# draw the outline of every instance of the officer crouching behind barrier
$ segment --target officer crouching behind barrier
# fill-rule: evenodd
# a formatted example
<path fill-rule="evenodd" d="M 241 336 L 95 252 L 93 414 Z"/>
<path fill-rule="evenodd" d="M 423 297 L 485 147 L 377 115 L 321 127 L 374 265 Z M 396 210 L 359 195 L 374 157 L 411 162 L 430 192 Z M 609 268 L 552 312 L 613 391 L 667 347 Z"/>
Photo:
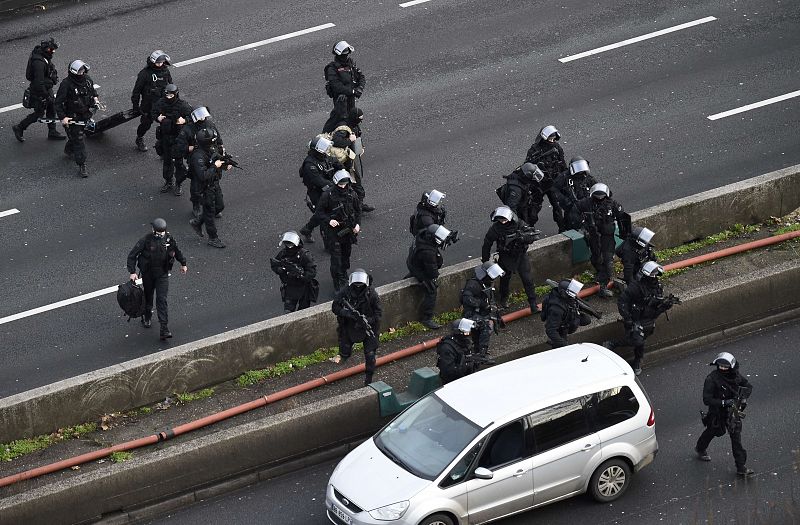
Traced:
<path fill-rule="evenodd" d="M 356 269 L 350 274 L 348 285 L 338 291 L 332 303 L 332 311 L 337 316 L 338 326 L 337 330 L 339 345 L 339 354 L 329 360 L 335 363 L 342 363 L 351 357 L 353 344 L 362 341 L 365 358 L 365 385 L 369 385 L 372 381 L 376 365 L 376 354 L 379 344 L 379 332 L 382 313 L 381 301 L 377 293 L 371 285 L 372 279 L 364 269 Z"/>
<path fill-rule="evenodd" d="M 470 374 L 478 370 L 480 366 L 495 363 L 482 354 L 470 352 L 471 333 L 476 327 L 475 321 L 466 318 L 462 318 L 451 323 L 452 333 L 442 338 L 437 345 L 436 349 L 438 357 L 436 366 L 439 368 L 441 381 L 445 384 Z"/>
<path fill-rule="evenodd" d="M 722 436 L 728 431 L 730 438 L 737 475 L 747 478 L 755 473 L 746 467 L 747 453 L 741 442 L 742 421 L 747 402 L 752 390 L 752 385 L 739 373 L 739 364 L 733 355 L 727 352 L 721 352 L 709 365 L 717 367 L 705 378 L 703 390 L 703 402 L 708 408 L 708 414 L 701 412 L 702 419 L 705 429 L 699 438 L 695 447 L 698 458 L 702 461 L 712 461 L 706 450 L 713 438 Z"/>
<path fill-rule="evenodd" d="M 316 278 L 316 265 L 310 252 L 303 248 L 303 244 L 298 234 L 292 230 L 283 234 L 279 245 L 281 249 L 275 257 L 270 260 L 271 269 L 279 276 L 282 284 L 280 290 L 285 312 L 291 312 L 307 308 L 318 299 L 319 284 Z"/>
<path fill-rule="evenodd" d="M 30 82 L 29 91 L 30 103 L 24 106 L 28 107 L 34 111 L 16 125 L 12 126 L 12 130 L 18 142 L 24 142 L 24 131 L 39 119 L 45 116 L 49 119 L 54 119 L 56 115 L 54 103 L 55 99 L 53 91 L 54 87 L 58 82 L 58 75 L 56 67 L 52 62 L 54 52 L 60 45 L 51 37 L 49 40 L 43 41 L 32 50 L 26 69 L 26 79 Z M 51 140 L 65 140 L 65 136 L 56 130 L 56 122 L 48 122 L 48 133 L 47 138 Z"/>
<path fill-rule="evenodd" d="M 545 322 L 545 332 L 548 338 L 548 343 L 553 349 L 569 345 L 568 335 L 574 333 L 581 326 L 588 326 L 590 322 L 588 311 L 594 311 L 578 298 L 578 294 L 584 285 L 576 280 L 563 280 L 557 283 L 548 279 L 546 283 L 554 287 L 545 297 L 542 303 L 541 320 Z M 599 313 L 594 312 L 594 316 L 599 318 Z"/>
<path fill-rule="evenodd" d="M 89 65 L 81 60 L 75 60 L 70 63 L 68 77 L 61 82 L 55 100 L 55 108 L 57 117 L 65 127 L 67 134 L 67 141 L 63 152 L 68 156 L 73 158 L 78 166 L 78 176 L 85 178 L 89 175 L 85 164 L 86 158 L 85 137 L 84 132 L 86 124 L 90 122 L 95 110 L 100 106 L 100 101 L 92 80 L 88 75 Z"/>
<path fill-rule="evenodd" d="M 460 295 L 464 318 L 475 321 L 471 334 L 473 345 L 473 352 L 488 356 L 491 333 L 496 330 L 498 324 L 502 321 L 495 300 L 495 290 L 493 286 L 494 280 L 504 275 L 505 271 L 496 263 L 487 261 L 474 268 L 474 275 L 466 281 Z"/>

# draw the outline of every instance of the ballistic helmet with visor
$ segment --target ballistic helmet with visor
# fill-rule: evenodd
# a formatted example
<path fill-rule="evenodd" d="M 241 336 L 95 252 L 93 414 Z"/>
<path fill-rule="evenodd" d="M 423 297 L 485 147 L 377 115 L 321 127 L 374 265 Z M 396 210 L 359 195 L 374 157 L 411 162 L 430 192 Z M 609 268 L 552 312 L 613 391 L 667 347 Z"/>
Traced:
<path fill-rule="evenodd" d="M 161 50 L 155 50 L 149 55 L 148 60 L 152 64 L 157 65 L 159 64 L 170 65 L 171 60 L 168 54 Z"/>
<path fill-rule="evenodd" d="M 610 197 L 610 191 L 607 185 L 602 183 L 596 183 L 591 187 L 590 192 L 591 196 L 596 199 L 600 200 L 604 198 Z"/>
<path fill-rule="evenodd" d="M 482 280 L 488 277 L 492 280 L 503 276 L 505 272 L 500 265 L 491 261 L 487 261 L 476 267 L 475 266 L 474 272 L 477 279 Z"/>
<path fill-rule="evenodd" d="M 352 178 L 349 172 L 343 169 L 340 169 L 334 173 L 333 177 L 333 181 L 336 186 L 342 183 L 352 183 Z"/>
<path fill-rule="evenodd" d="M 90 68 L 88 64 L 83 61 L 78 59 L 71 62 L 68 69 L 70 74 L 77 75 L 84 75 Z"/>
<path fill-rule="evenodd" d="M 736 361 L 735 357 L 731 354 L 727 352 L 720 352 L 709 365 L 714 366 L 732 368 L 736 367 Z"/>
<path fill-rule="evenodd" d="M 327 138 L 321 135 L 316 135 L 309 143 L 309 149 L 312 149 L 317 152 L 323 154 L 327 154 L 330 148 L 333 144 L 333 142 Z"/>
<path fill-rule="evenodd" d="M 434 224 L 430 224 L 427 228 L 428 233 L 432 235 L 437 245 L 441 245 L 443 244 L 451 234 L 450 230 L 440 225 Z"/>
<path fill-rule="evenodd" d="M 560 140 L 560 134 L 554 125 L 547 125 L 540 130 L 540 135 L 542 139 L 548 140 L 552 137 L 554 141 Z"/>
<path fill-rule="evenodd" d="M 437 207 L 446 196 L 446 194 L 434 189 L 429 192 L 424 193 L 423 197 L 427 203 L 429 205 L 433 207 Z"/>
<path fill-rule="evenodd" d="M 204 105 L 193 110 L 190 116 L 194 123 L 198 122 L 203 121 L 211 116 L 209 110 Z"/>
<path fill-rule="evenodd" d="M 337 56 L 345 56 L 353 52 L 354 52 L 354 48 L 346 41 L 343 40 L 336 43 L 332 49 L 332 53 Z"/>
<path fill-rule="evenodd" d="M 179 92 L 177 85 L 170 83 L 165 88 L 165 95 L 170 95 L 177 96 Z"/>
<path fill-rule="evenodd" d="M 637 244 L 644 247 L 650 244 L 652 239 L 654 235 L 654 232 L 645 227 L 633 227 L 633 234 L 635 235 Z"/>
<path fill-rule="evenodd" d="M 475 326 L 475 321 L 470 319 L 465 318 L 461 318 L 461 319 L 453 321 L 452 326 L 452 331 L 464 335 L 469 335 Z"/>
<path fill-rule="evenodd" d="M 572 298 L 576 298 L 581 290 L 584 284 L 574 279 L 569 280 L 563 280 L 559 282 L 559 287 L 563 290 L 566 295 Z"/>
<path fill-rule="evenodd" d="M 640 270 L 643 276 L 655 278 L 663 274 L 664 268 L 657 263 L 653 261 L 646 261 Z"/>
<path fill-rule="evenodd" d="M 167 224 L 165 220 L 162 218 L 156 218 L 151 222 L 152 227 L 155 232 L 165 232 L 167 228 Z"/>
<path fill-rule="evenodd" d="M 283 234 L 281 238 L 280 245 L 284 247 L 299 247 L 302 243 L 302 242 L 298 234 L 294 231 L 288 231 Z"/>
<path fill-rule="evenodd" d="M 532 180 L 537 183 L 541 182 L 544 178 L 544 174 L 538 166 L 532 163 L 527 162 L 521 165 L 521 171 L 527 178 Z"/>
<path fill-rule="evenodd" d="M 569 167 L 570 175 L 573 176 L 580 173 L 584 172 L 588 174 L 590 173 L 589 164 L 586 160 L 581 157 L 575 157 L 571 159 Z"/>
<path fill-rule="evenodd" d="M 367 273 L 364 269 L 357 268 L 350 274 L 348 283 L 350 286 L 357 285 L 362 285 L 366 286 L 369 282 L 369 277 Z"/>
<path fill-rule="evenodd" d="M 490 217 L 493 222 L 502 218 L 508 221 L 512 221 L 514 218 L 514 213 L 509 207 L 505 206 L 498 206 L 492 213 Z"/>

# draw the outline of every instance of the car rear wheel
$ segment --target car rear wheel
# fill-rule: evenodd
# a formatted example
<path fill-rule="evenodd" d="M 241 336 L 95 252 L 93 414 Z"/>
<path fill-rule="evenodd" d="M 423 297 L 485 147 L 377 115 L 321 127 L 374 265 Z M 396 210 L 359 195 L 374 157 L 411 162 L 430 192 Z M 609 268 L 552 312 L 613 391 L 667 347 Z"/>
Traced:
<path fill-rule="evenodd" d="M 620 458 L 615 458 L 602 463 L 593 474 L 590 481 L 589 490 L 593 498 L 598 502 L 605 503 L 613 501 L 619 498 L 627 489 L 630 484 L 631 478 L 631 470 L 627 462 Z"/>
<path fill-rule="evenodd" d="M 455 525 L 452 519 L 448 515 L 444 514 L 436 514 L 429 516 L 420 523 L 420 525 Z"/>

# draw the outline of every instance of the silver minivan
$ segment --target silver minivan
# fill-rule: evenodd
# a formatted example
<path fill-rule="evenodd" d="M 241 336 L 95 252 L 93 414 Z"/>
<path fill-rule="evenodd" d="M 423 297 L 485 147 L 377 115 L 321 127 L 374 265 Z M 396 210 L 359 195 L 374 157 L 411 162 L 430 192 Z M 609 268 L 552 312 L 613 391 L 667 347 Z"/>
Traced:
<path fill-rule="evenodd" d="M 632 474 L 652 462 L 658 450 L 653 408 L 629 365 L 613 352 L 596 344 L 576 344 L 511 361 L 459 379 L 420 399 L 373 436 L 342 459 L 333 472 L 326 490 L 327 518 L 337 525 L 461 525 L 485 523 L 588 491 L 596 501 L 609 502 L 621 497 L 631 483 Z"/>

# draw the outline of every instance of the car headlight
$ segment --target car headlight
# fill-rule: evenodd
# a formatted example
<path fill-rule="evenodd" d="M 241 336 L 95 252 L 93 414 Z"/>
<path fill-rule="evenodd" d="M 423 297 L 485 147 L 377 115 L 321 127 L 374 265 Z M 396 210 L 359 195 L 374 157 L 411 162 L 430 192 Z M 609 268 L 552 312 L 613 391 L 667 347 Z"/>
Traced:
<path fill-rule="evenodd" d="M 373 519 L 385 521 L 397 520 L 401 518 L 409 506 L 409 501 L 403 501 L 389 505 L 388 505 L 368 512 Z"/>

